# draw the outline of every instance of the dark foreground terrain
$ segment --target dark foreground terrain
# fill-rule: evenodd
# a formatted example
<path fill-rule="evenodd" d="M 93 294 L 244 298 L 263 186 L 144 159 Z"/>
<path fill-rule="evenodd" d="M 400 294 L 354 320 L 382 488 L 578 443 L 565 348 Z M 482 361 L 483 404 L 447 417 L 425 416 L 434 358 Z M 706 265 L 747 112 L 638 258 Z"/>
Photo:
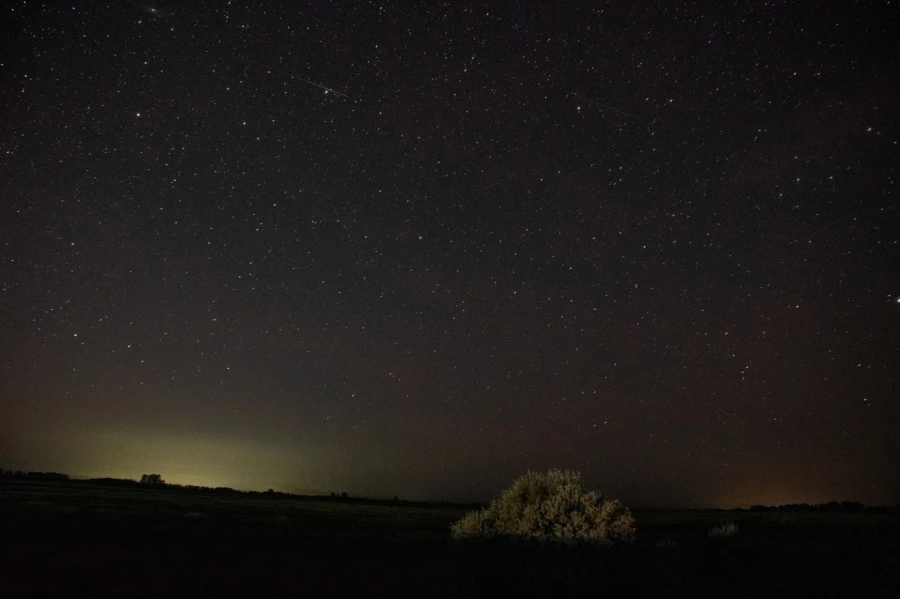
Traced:
<path fill-rule="evenodd" d="M 226 596 L 367 597 L 517 596 L 752 597 L 900 597 L 900 518 L 894 514 L 777 513 L 697 511 L 636 511 L 640 539 L 633 547 L 582 549 L 516 544 L 453 542 L 448 526 L 464 513 L 460 508 L 382 503 L 205 495 L 182 492 L 4 480 L 0 482 L 0 596 L 161 597 L 207 595 Z M 707 539 L 707 528 L 727 520 L 738 524 L 737 535 L 716 541 Z"/>

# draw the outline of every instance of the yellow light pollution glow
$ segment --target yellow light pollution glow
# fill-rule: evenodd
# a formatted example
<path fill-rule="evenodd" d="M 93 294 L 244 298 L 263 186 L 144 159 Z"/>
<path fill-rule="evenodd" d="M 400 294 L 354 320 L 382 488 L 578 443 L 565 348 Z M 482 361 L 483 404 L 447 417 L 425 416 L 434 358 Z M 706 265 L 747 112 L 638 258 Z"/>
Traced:
<path fill-rule="evenodd" d="M 134 431 L 97 431 L 71 435 L 62 441 L 65 457 L 58 468 L 78 478 L 107 477 L 138 479 L 144 473 L 159 473 L 169 483 L 216 487 L 221 486 L 244 490 L 264 490 L 268 488 L 283 490 L 315 492 L 326 483 L 302 457 L 300 451 L 247 441 L 208 436 L 187 437 L 181 434 Z"/>

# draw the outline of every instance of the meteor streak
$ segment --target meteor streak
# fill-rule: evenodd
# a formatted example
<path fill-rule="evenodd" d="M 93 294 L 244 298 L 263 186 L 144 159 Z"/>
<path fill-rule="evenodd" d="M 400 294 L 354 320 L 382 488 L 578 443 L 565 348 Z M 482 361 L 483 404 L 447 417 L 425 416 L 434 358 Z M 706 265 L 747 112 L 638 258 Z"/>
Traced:
<path fill-rule="evenodd" d="M 261 63 L 254 63 L 284 75 L 301 81 L 308 84 L 319 88 L 325 91 L 325 93 L 332 93 L 347 99 L 349 99 L 349 96 L 331 88 L 316 83 L 275 67 Z"/>

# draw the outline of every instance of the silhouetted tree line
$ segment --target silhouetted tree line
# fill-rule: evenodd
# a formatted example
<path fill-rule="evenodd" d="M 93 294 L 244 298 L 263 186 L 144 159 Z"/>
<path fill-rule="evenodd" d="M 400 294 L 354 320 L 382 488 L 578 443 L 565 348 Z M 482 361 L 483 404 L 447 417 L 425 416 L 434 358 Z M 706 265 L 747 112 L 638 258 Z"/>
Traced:
<path fill-rule="evenodd" d="M 75 481 L 93 485 L 114 486 L 137 488 L 151 488 L 190 492 L 250 496 L 266 498 L 311 498 L 309 496 L 277 491 L 271 488 L 265 491 L 242 491 L 227 487 L 212 487 L 196 485 L 186 485 L 166 482 L 160 474 L 143 474 L 139 480 L 115 478 L 97 478 Z M 311 496 L 317 499 L 363 499 L 350 497 L 345 491 L 339 494 L 332 493 L 328 496 Z"/>
<path fill-rule="evenodd" d="M 165 482 L 160 474 L 143 474 L 139 483 L 144 486 L 163 487 L 167 486 Z"/>
<path fill-rule="evenodd" d="M 87 484 L 103 486 L 134 487 L 141 487 L 140 482 L 132 479 L 124 479 L 116 478 L 103 477 L 99 478 L 87 479 L 73 482 L 79 482 Z"/>
<path fill-rule="evenodd" d="M 167 483 L 160 474 L 143 474 L 140 480 L 106 477 L 87 479 L 70 479 L 68 475 L 50 472 L 26 472 L 0 469 L 0 478 L 13 478 L 33 481 L 60 482 L 141 489 L 146 488 L 209 494 L 234 495 L 267 499 L 333 500 L 360 503 L 399 503 L 420 506 L 436 506 L 473 509 L 479 508 L 481 504 L 473 503 L 458 504 L 445 501 L 411 501 L 400 499 L 395 496 L 392 500 L 350 496 L 346 491 L 326 495 L 303 495 L 278 491 L 271 488 L 265 491 L 242 491 L 227 487 L 213 487 Z"/>
<path fill-rule="evenodd" d="M 30 480 L 55 481 L 69 481 L 69 475 L 53 472 L 26 472 L 0 469 L 0 477 L 5 478 L 25 479 Z"/>
<path fill-rule="evenodd" d="M 849 501 L 833 502 L 814 504 L 801 503 L 799 504 L 785 504 L 777 506 L 771 506 L 757 505 L 751 506 L 750 511 L 771 512 L 796 512 L 859 513 L 863 512 L 872 513 L 889 513 L 900 512 L 900 506 L 866 506 L 859 502 Z"/>
<path fill-rule="evenodd" d="M 73 481 L 93 485 L 126 487 L 133 488 L 155 488 L 176 491 L 257 496 L 270 498 L 275 497 L 285 498 L 302 496 L 276 491 L 270 489 L 264 492 L 254 491 L 242 491 L 227 487 L 213 487 L 194 485 L 184 485 L 165 482 L 159 474 L 143 474 L 140 480 L 115 478 L 97 478 Z"/>

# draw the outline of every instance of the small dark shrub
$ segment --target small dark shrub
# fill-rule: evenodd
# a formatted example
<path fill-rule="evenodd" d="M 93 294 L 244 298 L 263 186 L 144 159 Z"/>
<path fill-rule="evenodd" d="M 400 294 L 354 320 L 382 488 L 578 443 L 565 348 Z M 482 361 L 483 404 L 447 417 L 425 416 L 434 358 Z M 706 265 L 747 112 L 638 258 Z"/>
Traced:
<path fill-rule="evenodd" d="M 167 485 L 160 474 L 143 474 L 140 481 L 140 484 L 148 486 L 161 487 Z"/>

